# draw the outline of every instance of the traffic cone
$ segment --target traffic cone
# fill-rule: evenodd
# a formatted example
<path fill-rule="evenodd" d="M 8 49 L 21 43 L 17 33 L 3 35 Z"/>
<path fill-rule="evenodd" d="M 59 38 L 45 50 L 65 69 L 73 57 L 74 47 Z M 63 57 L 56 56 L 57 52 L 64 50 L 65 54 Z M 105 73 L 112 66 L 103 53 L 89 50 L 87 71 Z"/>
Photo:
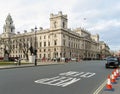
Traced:
<path fill-rule="evenodd" d="M 119 75 L 120 78 L 120 68 L 118 69 Z"/>
<path fill-rule="evenodd" d="M 111 78 L 111 82 L 114 83 L 116 83 L 116 80 L 114 76 L 114 72 L 112 72 Z"/>
<path fill-rule="evenodd" d="M 110 79 L 110 75 L 108 75 L 108 77 L 106 87 L 107 90 L 112 90 L 112 85 Z"/>
<path fill-rule="evenodd" d="M 112 71 L 114 72 L 114 76 L 116 80 L 117 78 L 116 70 Z"/>
<path fill-rule="evenodd" d="M 118 78 L 119 76 L 119 72 L 117 67 L 116 72 Z"/>
<path fill-rule="evenodd" d="M 118 77 L 120 77 L 120 68 L 118 68 Z"/>

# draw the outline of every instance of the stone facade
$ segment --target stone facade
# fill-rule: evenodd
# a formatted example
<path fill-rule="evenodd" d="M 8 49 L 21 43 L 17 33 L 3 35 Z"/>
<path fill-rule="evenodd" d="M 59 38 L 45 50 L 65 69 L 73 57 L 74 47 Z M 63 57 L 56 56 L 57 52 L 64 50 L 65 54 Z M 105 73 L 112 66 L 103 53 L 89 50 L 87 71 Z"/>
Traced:
<path fill-rule="evenodd" d="M 15 33 L 15 26 L 13 25 L 13 21 L 9 13 L 6 19 L 5 24 L 3 27 L 3 33 L 2 33 L 0 38 L 1 42 L 1 57 L 3 57 L 5 55 L 4 50 L 8 51 L 10 57 L 20 57 L 24 59 L 25 59 L 27 55 L 29 58 L 30 54 L 31 56 L 29 48 L 32 46 L 33 49 L 37 49 L 37 58 L 40 59 L 47 58 L 45 59 L 62 58 L 79 58 L 86 59 L 84 58 L 91 59 L 95 59 L 99 58 L 98 55 L 100 54 L 99 43 L 99 35 L 91 35 L 87 30 L 80 28 L 79 28 L 72 30 L 68 28 L 68 22 L 67 15 L 62 14 L 61 10 L 58 14 L 50 14 L 50 28 L 48 29 L 44 29 L 41 27 L 35 31 L 35 29 L 31 29 L 31 31 L 27 32 L 25 29 L 24 33 L 20 33 L 20 32 Z M 36 43 L 36 48 L 35 46 Z"/>
<path fill-rule="evenodd" d="M 111 55 L 109 46 L 103 41 L 100 41 L 99 44 L 100 49 L 99 47 L 100 51 L 100 58 L 102 59 L 106 58 L 106 57 Z"/>

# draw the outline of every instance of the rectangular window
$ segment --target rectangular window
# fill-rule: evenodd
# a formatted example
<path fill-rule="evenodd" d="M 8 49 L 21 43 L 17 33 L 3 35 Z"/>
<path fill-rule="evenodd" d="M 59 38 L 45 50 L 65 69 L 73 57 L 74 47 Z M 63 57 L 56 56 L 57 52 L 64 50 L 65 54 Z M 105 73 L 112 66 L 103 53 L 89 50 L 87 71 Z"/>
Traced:
<path fill-rule="evenodd" d="M 46 49 L 44 49 L 44 52 L 46 52 Z"/>
<path fill-rule="evenodd" d="M 42 47 L 42 43 L 40 41 L 40 47 Z"/>
<path fill-rule="evenodd" d="M 50 54 L 48 54 L 49 59 L 50 58 Z"/>
<path fill-rule="evenodd" d="M 54 45 L 57 45 L 57 40 L 54 40 Z"/>
<path fill-rule="evenodd" d="M 46 42 L 44 42 L 44 48 L 46 46 Z"/>
<path fill-rule="evenodd" d="M 13 46 L 13 50 L 15 48 L 14 44 Z"/>
<path fill-rule="evenodd" d="M 65 40 L 63 40 L 63 44 L 65 47 Z"/>
<path fill-rule="evenodd" d="M 44 36 L 44 39 L 46 39 L 46 36 Z"/>
<path fill-rule="evenodd" d="M 70 46 L 70 41 L 69 43 L 69 48 Z"/>
<path fill-rule="evenodd" d="M 39 54 L 40 59 L 41 58 L 41 54 Z"/>
<path fill-rule="evenodd" d="M 41 49 L 38 51 L 41 52 Z"/>
<path fill-rule="evenodd" d="M 50 46 L 50 42 L 48 42 L 48 46 Z"/>
<path fill-rule="evenodd" d="M 54 51 L 56 51 L 56 48 L 54 48 Z"/>
<path fill-rule="evenodd" d="M 44 54 L 44 58 L 46 58 L 46 54 Z"/>

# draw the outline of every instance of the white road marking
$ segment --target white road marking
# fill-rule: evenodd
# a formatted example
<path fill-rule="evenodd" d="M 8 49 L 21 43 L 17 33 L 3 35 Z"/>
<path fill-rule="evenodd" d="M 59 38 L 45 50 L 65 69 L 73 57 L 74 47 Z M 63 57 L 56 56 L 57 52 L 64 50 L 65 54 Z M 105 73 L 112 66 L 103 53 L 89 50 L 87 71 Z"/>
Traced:
<path fill-rule="evenodd" d="M 75 76 L 73 77 L 78 76 L 80 75 L 85 73 L 84 72 L 80 72 L 70 71 L 69 72 L 61 73 L 58 75 L 67 76 Z"/>
<path fill-rule="evenodd" d="M 85 74 L 80 76 L 80 77 L 87 78 L 91 77 L 95 75 L 95 73 L 92 73 L 89 72 L 85 73 Z"/>
<path fill-rule="evenodd" d="M 67 86 L 80 80 L 80 77 L 79 79 L 75 78 L 72 78 L 70 81 L 60 84 L 60 86 L 65 87 Z M 58 85 L 57 84 L 57 86 L 58 86 Z"/>
<path fill-rule="evenodd" d="M 89 78 L 95 75 L 97 73 L 86 72 L 88 73 L 84 72 L 78 72 L 74 71 L 71 71 L 67 72 L 58 74 L 60 75 L 55 77 L 49 78 L 45 78 L 34 81 L 36 83 L 44 84 L 56 86 L 65 87 L 78 81 L 82 78 Z"/>
<path fill-rule="evenodd" d="M 46 81 L 53 80 L 57 78 L 59 78 L 59 76 L 55 77 L 49 78 L 46 78 L 34 81 L 37 83 L 42 83 Z"/>

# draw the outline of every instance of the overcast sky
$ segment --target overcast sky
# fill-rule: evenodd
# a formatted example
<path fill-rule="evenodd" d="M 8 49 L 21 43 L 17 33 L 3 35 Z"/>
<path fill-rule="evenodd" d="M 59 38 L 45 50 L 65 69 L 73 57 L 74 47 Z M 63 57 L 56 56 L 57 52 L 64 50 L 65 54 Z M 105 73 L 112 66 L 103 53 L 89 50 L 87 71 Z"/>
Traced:
<path fill-rule="evenodd" d="M 0 0 L 0 33 L 4 32 L 3 31 L 3 25 L 5 24 L 5 20 L 8 14 L 10 13 L 14 22 L 14 23 L 16 30 L 15 29 L 16 33 L 18 31 L 22 32 L 25 30 L 29 31 L 30 30 L 36 26 L 45 28 L 45 29 L 50 27 L 49 19 L 50 15 L 50 13 L 56 14 L 59 12 L 57 11 L 62 11 L 63 13 L 68 15 L 68 27 L 74 29 L 78 27 L 83 27 L 93 34 L 99 34 L 100 38 L 101 41 L 105 41 L 105 43 L 107 43 L 111 50 L 120 50 L 120 0 Z"/>

